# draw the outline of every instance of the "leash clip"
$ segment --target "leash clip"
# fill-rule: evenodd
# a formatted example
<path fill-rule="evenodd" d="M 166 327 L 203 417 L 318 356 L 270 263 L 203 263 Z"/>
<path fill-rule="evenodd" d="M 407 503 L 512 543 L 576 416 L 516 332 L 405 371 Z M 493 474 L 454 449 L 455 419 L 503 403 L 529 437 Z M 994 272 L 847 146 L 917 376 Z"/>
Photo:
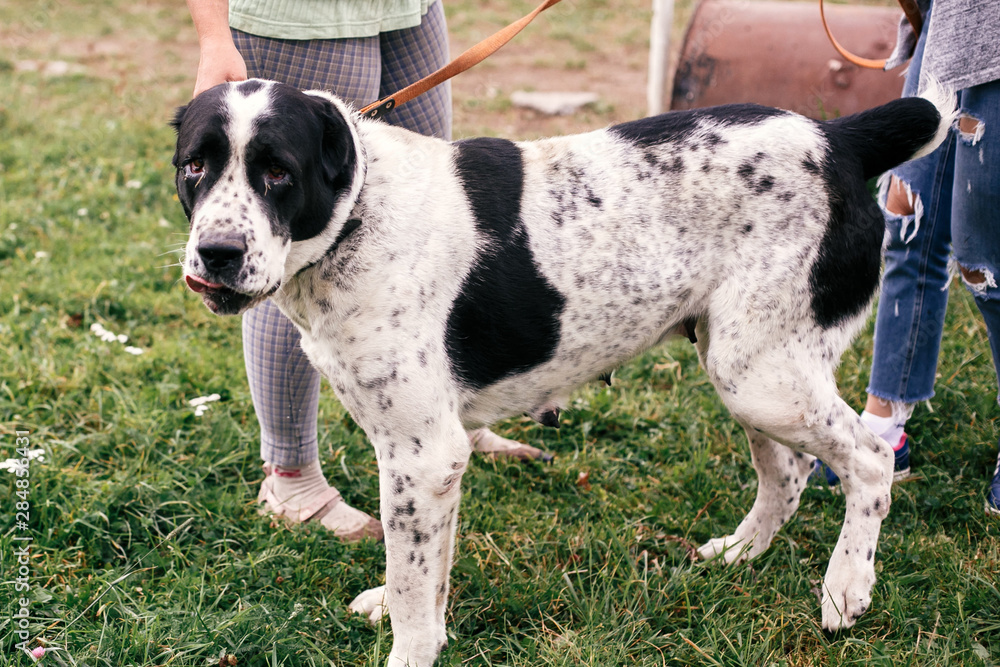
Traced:
<path fill-rule="evenodd" d="M 396 105 L 395 99 L 391 97 L 382 102 L 371 105 L 362 110 L 364 116 L 370 119 L 379 119 L 392 110 Z"/>

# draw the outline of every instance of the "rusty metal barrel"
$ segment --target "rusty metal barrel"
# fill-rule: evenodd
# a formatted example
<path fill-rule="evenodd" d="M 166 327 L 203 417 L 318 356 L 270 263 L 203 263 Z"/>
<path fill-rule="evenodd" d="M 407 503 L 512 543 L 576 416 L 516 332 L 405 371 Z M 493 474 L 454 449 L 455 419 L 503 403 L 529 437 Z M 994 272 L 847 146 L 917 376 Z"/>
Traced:
<path fill-rule="evenodd" d="M 738 0 L 702 0 L 689 23 L 674 80 L 671 109 L 688 109 L 735 102 L 752 102 L 782 108 L 818 119 L 836 117 L 873 107 L 899 97 L 903 86 L 902 68 L 889 72 L 861 68 L 846 62 L 832 47 L 823 31 L 817 3 Z M 901 12 L 898 8 L 826 4 L 827 21 L 839 42 L 852 52 L 867 58 L 885 58 L 891 53 Z"/>

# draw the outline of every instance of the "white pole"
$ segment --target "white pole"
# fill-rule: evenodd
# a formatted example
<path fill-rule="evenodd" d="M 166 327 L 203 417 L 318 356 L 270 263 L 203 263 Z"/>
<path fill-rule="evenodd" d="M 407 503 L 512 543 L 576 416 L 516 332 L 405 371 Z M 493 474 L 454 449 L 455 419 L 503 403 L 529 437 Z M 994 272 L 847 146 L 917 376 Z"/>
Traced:
<path fill-rule="evenodd" d="M 670 56 L 670 50 L 669 46 L 674 14 L 674 0 L 653 0 L 653 15 L 651 24 L 647 92 L 647 106 L 648 116 L 664 112 L 664 103 L 665 89 L 668 77 Z"/>

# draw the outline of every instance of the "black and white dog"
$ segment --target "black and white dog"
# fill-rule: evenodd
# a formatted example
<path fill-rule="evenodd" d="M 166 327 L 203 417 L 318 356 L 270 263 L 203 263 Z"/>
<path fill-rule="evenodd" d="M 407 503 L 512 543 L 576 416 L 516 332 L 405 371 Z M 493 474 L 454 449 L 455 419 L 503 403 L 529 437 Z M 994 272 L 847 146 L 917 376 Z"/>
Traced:
<path fill-rule="evenodd" d="M 378 461 L 387 559 L 385 595 L 394 634 L 389 664 L 431 666 L 446 641 L 445 612 L 462 477 L 471 453 L 465 430 L 522 412 L 549 421 L 575 388 L 608 372 L 678 330 L 693 329 L 701 362 L 732 416 L 746 428 L 759 481 L 755 504 L 733 534 L 708 541 L 699 554 L 731 562 L 758 556 L 796 509 L 814 458 L 821 457 L 842 479 L 847 515 L 823 585 L 822 622 L 828 630 L 850 627 L 869 606 L 878 533 L 890 505 L 893 453 L 839 397 L 833 375 L 842 353 L 866 319 L 879 279 L 884 220 L 866 188 L 866 180 L 939 145 L 955 114 L 948 94 L 906 99 L 835 121 L 819 122 L 769 107 L 738 105 L 666 114 L 584 134 L 524 143 L 492 138 L 445 142 L 362 118 L 334 96 L 259 80 L 218 85 L 177 112 L 176 188 L 191 225 L 184 266 L 187 283 L 215 313 L 235 315 L 270 297 L 301 331 L 303 348 L 373 443 Z M 354 603 L 368 613 L 382 601 L 381 588 Z"/>

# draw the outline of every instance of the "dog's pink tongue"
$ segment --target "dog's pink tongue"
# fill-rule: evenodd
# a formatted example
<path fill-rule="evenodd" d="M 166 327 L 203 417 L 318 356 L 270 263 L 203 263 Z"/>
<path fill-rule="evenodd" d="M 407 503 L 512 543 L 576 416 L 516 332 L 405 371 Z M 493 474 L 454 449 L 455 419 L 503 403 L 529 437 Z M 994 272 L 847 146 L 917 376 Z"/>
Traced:
<path fill-rule="evenodd" d="M 197 293 L 202 293 L 209 289 L 215 289 L 223 287 L 223 285 L 209 282 L 195 276 L 190 275 L 186 275 L 185 278 L 186 283 L 191 290 Z"/>

